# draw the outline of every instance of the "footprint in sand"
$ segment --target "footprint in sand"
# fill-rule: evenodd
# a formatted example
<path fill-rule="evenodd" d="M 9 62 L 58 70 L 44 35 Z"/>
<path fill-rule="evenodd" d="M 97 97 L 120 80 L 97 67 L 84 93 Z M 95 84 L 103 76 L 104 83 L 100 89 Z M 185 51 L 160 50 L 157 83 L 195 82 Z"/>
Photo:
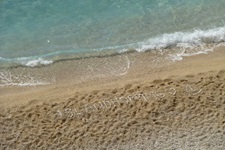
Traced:
<path fill-rule="evenodd" d="M 196 95 L 202 92 L 202 89 L 194 88 L 192 88 L 194 87 L 188 84 L 186 86 L 186 91 L 188 95 Z"/>

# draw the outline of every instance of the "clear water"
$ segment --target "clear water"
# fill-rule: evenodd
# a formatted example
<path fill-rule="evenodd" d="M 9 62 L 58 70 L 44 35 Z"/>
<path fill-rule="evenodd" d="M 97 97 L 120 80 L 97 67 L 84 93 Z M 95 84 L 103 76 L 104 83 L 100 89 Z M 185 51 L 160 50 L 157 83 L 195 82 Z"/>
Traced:
<path fill-rule="evenodd" d="M 23 65 L 35 60 L 37 64 L 47 64 L 51 63 L 55 60 L 70 57 L 75 57 L 77 54 L 85 52 L 95 52 L 112 50 L 116 52 L 126 49 L 135 49 L 140 51 L 150 49 L 161 48 L 182 43 L 192 43 L 196 40 L 202 42 L 220 42 L 225 40 L 225 0 L 145 0 L 68 0 L 64 1 L 60 0 L 20 0 L 16 1 L 12 0 L 0 0 L 0 66 L 12 63 Z"/>

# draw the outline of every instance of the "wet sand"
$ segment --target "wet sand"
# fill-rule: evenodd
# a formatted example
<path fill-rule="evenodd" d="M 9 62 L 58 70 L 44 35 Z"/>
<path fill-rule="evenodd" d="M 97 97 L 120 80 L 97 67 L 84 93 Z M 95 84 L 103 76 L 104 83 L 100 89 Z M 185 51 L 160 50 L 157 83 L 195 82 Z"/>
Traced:
<path fill-rule="evenodd" d="M 33 73 L 43 72 L 43 76 L 54 77 L 54 82 L 50 85 L 31 87 L 4 87 L 0 89 L 0 110 L 0 148 L 5 149 L 120 149 L 205 149 L 216 150 L 225 148 L 225 47 L 219 47 L 213 52 L 190 57 L 186 57 L 181 61 L 169 61 L 162 55 L 150 52 L 142 53 L 133 53 L 104 58 L 95 58 L 62 62 L 54 64 L 52 66 L 33 69 Z M 113 67 L 112 62 L 116 62 Z M 18 67 L 16 71 L 21 71 Z"/>

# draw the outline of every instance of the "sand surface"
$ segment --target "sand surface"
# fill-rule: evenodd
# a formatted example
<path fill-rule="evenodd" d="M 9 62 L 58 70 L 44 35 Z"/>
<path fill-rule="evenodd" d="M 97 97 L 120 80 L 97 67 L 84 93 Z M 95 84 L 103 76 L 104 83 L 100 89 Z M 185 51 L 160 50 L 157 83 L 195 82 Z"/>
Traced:
<path fill-rule="evenodd" d="M 57 83 L 45 86 L 29 87 L 5 87 L 0 89 L 0 138 L 0 149 L 101 149 L 148 149 L 161 150 L 184 149 L 221 150 L 225 149 L 225 47 L 218 47 L 214 52 L 190 57 L 186 57 L 181 61 L 152 61 L 156 54 L 152 53 L 139 53 L 125 54 L 121 56 L 115 56 L 111 58 L 94 58 L 82 61 L 82 66 L 74 66 L 75 63 L 70 61 L 55 64 L 49 67 L 43 68 L 37 68 L 34 72 L 46 70 L 51 70 L 57 72 L 57 68 L 61 68 L 58 72 Z M 98 63 L 114 61 L 121 57 L 125 60 L 124 67 L 116 70 L 109 69 L 96 75 L 96 71 L 89 75 L 82 67 L 89 68 L 86 66 L 96 67 L 100 70 L 102 67 Z M 78 75 L 76 71 L 77 67 L 81 68 L 86 76 Z"/>

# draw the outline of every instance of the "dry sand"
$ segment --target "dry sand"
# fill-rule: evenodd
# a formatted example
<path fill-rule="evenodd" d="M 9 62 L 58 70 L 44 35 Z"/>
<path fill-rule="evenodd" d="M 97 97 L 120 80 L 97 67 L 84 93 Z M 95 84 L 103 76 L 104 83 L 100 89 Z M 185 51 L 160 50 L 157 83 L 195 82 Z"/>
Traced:
<path fill-rule="evenodd" d="M 109 59 L 115 61 L 119 57 L 125 60 L 130 59 L 124 65 L 124 69 L 116 70 L 115 74 L 111 73 L 104 76 L 108 70 L 100 74 L 90 74 L 84 78 L 78 78 L 80 77 L 76 72 L 76 63 L 68 62 L 58 63 L 44 69 L 56 71 L 56 68 L 61 68 L 58 74 L 57 83 L 48 86 L 28 87 L 5 87 L 0 89 L 0 101 L 1 105 L 0 118 L 0 149 L 80 149 L 145 149 L 162 150 L 184 149 L 221 150 L 225 149 L 225 47 L 219 47 L 215 51 L 205 55 L 199 55 L 185 58 L 185 60 L 173 62 L 163 61 L 156 62 L 148 58 L 154 58 L 156 54 L 148 53 L 141 53 L 125 54 L 121 56 L 115 56 L 111 58 L 93 58 L 88 60 L 82 60 L 83 66 L 93 64 L 101 69 L 96 63 L 109 62 Z M 69 69 L 73 68 L 74 72 L 65 72 Z M 121 76 L 114 76 L 119 72 Z M 71 77 L 76 74 L 76 79 Z M 62 67 L 63 65 L 68 66 L 68 68 Z M 37 68 L 38 71 L 43 68 Z"/>

